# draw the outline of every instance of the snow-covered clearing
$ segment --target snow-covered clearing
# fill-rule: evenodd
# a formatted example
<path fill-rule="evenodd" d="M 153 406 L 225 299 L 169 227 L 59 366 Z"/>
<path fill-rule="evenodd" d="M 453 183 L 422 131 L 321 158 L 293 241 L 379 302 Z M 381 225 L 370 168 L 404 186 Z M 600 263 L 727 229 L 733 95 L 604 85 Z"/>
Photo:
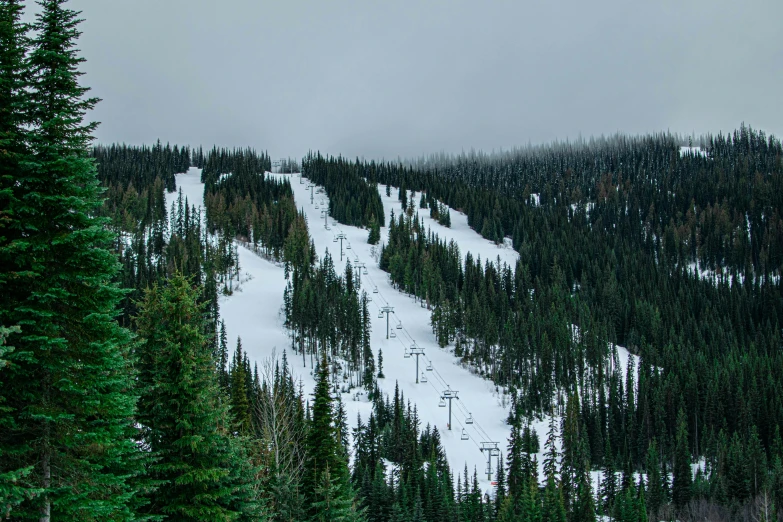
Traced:
<path fill-rule="evenodd" d="M 454 209 L 450 209 L 451 227 L 445 227 L 430 217 L 430 210 L 418 206 L 421 192 L 416 193 L 412 198 L 412 192 L 408 190 L 408 201 L 414 205 L 420 220 L 424 225 L 425 230 L 428 228 L 442 240 L 454 240 L 459 247 L 463 259 L 469 251 L 475 258 L 480 256 L 482 262 L 489 260 L 495 264 L 499 255 L 501 263 L 509 264 L 513 270 L 520 255 L 512 247 L 508 238 L 503 245 L 497 245 L 486 239 L 469 227 L 466 215 Z M 388 240 L 388 228 L 390 214 L 393 210 L 396 218 L 403 212 L 401 203 L 398 198 L 399 188 L 390 186 L 390 196 L 386 197 L 386 185 L 379 185 L 378 188 L 384 207 L 386 227 L 382 228 L 382 244 Z"/>
<path fill-rule="evenodd" d="M 385 379 L 379 379 L 379 387 L 383 393 L 393 394 L 396 381 L 406 400 L 416 407 L 423 428 L 427 423 L 438 427 L 452 470 L 460 473 L 466 463 L 471 474 L 475 466 L 485 489 L 491 487 L 484 473 L 487 457 L 479 449 L 482 442 L 497 442 L 504 455 L 510 427 L 504 422 L 508 415 L 508 405 L 492 383 L 475 375 L 461 365 L 450 349 L 439 349 L 430 325 L 430 312 L 411 297 L 393 288 L 386 273 L 378 268 L 377 255 L 380 247 L 367 244 L 368 230 L 342 225 L 328 218 L 326 230 L 321 210 L 328 208 L 326 195 L 314 192 L 313 204 L 307 180 L 297 175 L 271 174 L 277 177 L 289 177 L 297 206 L 304 211 L 319 256 L 323 256 L 328 249 L 334 260 L 336 272 L 341 273 L 349 260 L 355 267 L 357 262 L 365 264 L 367 274 L 362 274 L 361 285 L 372 299 L 370 306 L 375 318 L 372 334 L 372 344 L 377 361 L 378 352 L 382 350 Z M 515 265 L 518 254 L 510 248 L 501 248 L 482 238 L 467 226 L 467 217 L 451 210 L 452 228 L 443 227 L 429 217 L 429 210 L 419 209 L 419 215 L 433 231 L 446 240 L 454 239 L 459 245 L 463 255 L 469 251 L 475 256 L 495 261 L 499 255 L 502 262 Z M 366 421 L 370 412 L 370 404 L 361 400 L 354 401 L 351 393 L 344 393 L 343 397 L 351 424 L 355 425 L 357 413 Z M 441 393 L 449 387 L 457 392 L 459 399 L 452 401 L 452 431 L 448 430 L 448 406 L 439 407 Z M 396 198 L 396 188 L 391 198 L 385 198 L 385 187 L 379 187 L 387 216 L 393 208 L 397 216 L 401 211 L 401 204 Z M 425 376 L 427 382 L 416 383 L 416 357 L 405 358 L 405 351 L 415 343 L 425 354 L 419 358 L 418 378 Z M 394 310 L 389 319 L 390 338 L 386 340 L 386 316 L 378 318 L 380 307 L 391 306 Z M 334 242 L 334 237 L 341 232 L 344 236 L 342 261 L 339 242 Z M 253 280 L 243 286 L 243 293 L 250 293 Z M 381 229 L 382 242 L 388 237 L 388 226 Z M 292 359 L 294 368 L 301 368 L 302 362 Z M 466 418 L 472 413 L 474 424 L 466 424 Z M 463 427 L 468 440 L 462 440 Z M 498 459 L 493 458 L 493 473 Z M 431 362 L 433 371 L 426 369 Z M 282 305 L 282 290 L 279 301 Z"/>
<path fill-rule="evenodd" d="M 505 457 L 510 429 L 505 420 L 508 415 L 508 399 L 492 383 L 471 373 L 452 353 L 453 347 L 439 348 L 430 326 L 430 312 L 411 297 L 393 288 L 386 273 L 377 266 L 378 247 L 367 244 L 368 230 L 342 225 L 328 217 L 326 230 L 321 210 L 328 208 L 326 194 L 315 194 L 311 205 L 307 181 L 296 174 L 266 174 L 273 177 L 289 177 L 297 206 L 303 210 L 308 220 L 310 232 L 320 258 L 329 250 L 334 261 L 336 272 L 343 273 L 347 262 L 365 264 L 367 274 L 362 274 L 361 285 L 372 299 L 370 312 L 374 314 L 372 344 L 376 359 L 382 349 L 385 379 L 378 379 L 381 392 L 393 395 L 396 381 L 406 399 L 417 409 L 422 428 L 428 424 L 437 426 L 452 469 L 456 475 L 467 465 L 470 472 L 478 471 L 481 486 L 488 492 L 493 489 L 486 475 L 486 453 L 479 450 L 482 442 L 495 442 Z M 308 357 L 305 364 L 290 351 L 290 339 L 283 325 L 283 294 L 285 283 L 283 268 L 240 245 L 238 250 L 242 284 L 231 296 L 220 298 L 220 316 L 225 322 L 232 351 L 239 336 L 251 362 L 262 368 L 264 362 L 288 350 L 293 375 L 301 383 L 306 394 L 312 393 L 314 382 Z M 468 227 L 466 216 L 451 209 L 452 228 L 443 227 L 429 217 L 428 210 L 418 208 L 420 219 L 443 239 L 457 241 L 463 256 L 468 252 L 494 262 L 499 255 L 502 262 L 515 266 L 519 254 L 507 246 L 498 247 Z M 342 394 L 350 426 L 355 426 L 358 414 L 365 422 L 371 413 L 371 405 L 362 393 L 356 389 Z M 202 205 L 203 191 L 199 169 L 191 169 L 188 173 L 177 176 L 177 185 L 190 204 Z M 401 211 L 396 189 L 392 189 L 392 197 L 386 198 L 383 185 L 380 189 L 387 220 L 392 208 L 397 216 Z M 442 392 L 449 388 L 458 393 L 458 399 L 452 401 L 452 431 L 448 429 L 448 406 L 440 407 Z M 548 422 L 546 418 L 531 424 L 538 434 L 541 446 L 538 462 L 542 466 Z M 416 357 L 405 358 L 405 351 L 414 344 L 424 349 L 424 355 L 420 357 L 418 375 L 420 382 L 416 383 Z M 394 307 L 389 319 L 389 332 L 396 337 L 386 338 L 386 317 L 378 318 L 380 307 Z M 629 355 L 625 349 L 618 347 L 619 362 L 625 369 Z M 342 261 L 339 242 L 334 242 L 334 237 L 341 232 L 344 236 Z M 176 193 L 166 195 L 168 207 L 176 198 Z M 388 227 L 381 229 L 382 242 L 387 240 Z M 497 466 L 497 458 L 492 458 L 493 477 Z M 471 413 L 474 423 L 465 423 Z M 468 439 L 462 440 L 463 428 Z M 426 369 L 431 362 L 432 372 Z"/>

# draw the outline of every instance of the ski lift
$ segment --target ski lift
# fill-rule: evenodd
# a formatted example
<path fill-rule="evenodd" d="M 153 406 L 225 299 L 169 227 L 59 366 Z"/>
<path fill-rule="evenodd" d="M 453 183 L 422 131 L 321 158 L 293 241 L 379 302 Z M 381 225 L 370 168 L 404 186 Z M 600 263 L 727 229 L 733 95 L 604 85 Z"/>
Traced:
<path fill-rule="evenodd" d="M 445 399 L 441 397 L 440 401 L 439 402 L 438 406 L 444 408 L 446 407 L 446 403 Z"/>
<path fill-rule="evenodd" d="M 391 333 L 390 331 L 390 338 L 396 338 L 396 334 L 393 330 Z"/>
<path fill-rule="evenodd" d="M 354 262 L 358 262 L 359 260 L 358 255 L 355 255 Z"/>
<path fill-rule="evenodd" d="M 461 436 L 461 440 L 469 440 L 469 437 L 464 427 L 462 430 Z"/>
<path fill-rule="evenodd" d="M 351 247 L 350 242 L 346 247 L 346 249 L 351 249 Z"/>
<path fill-rule="evenodd" d="M 427 383 L 428 381 L 424 372 L 421 372 L 421 376 L 420 381 L 422 383 Z"/>
<path fill-rule="evenodd" d="M 465 421 L 465 424 L 473 424 L 474 422 L 473 418 L 472 413 L 469 413 L 469 414 Z"/>
<path fill-rule="evenodd" d="M 406 347 L 404 350 L 404 358 L 410 358 L 411 356 L 411 355 Z"/>
<path fill-rule="evenodd" d="M 316 203 L 315 205 L 315 209 L 319 209 L 320 208 L 318 204 Z"/>
<path fill-rule="evenodd" d="M 401 330 L 402 328 L 402 326 L 401 322 L 398 322 L 397 326 L 396 324 L 396 329 Z"/>
<path fill-rule="evenodd" d="M 431 361 L 428 361 L 426 368 L 427 371 L 433 371 L 433 366 Z"/>
<path fill-rule="evenodd" d="M 378 293 L 379 293 L 377 286 L 375 286 L 373 290 L 373 293 L 377 294 Z"/>
<path fill-rule="evenodd" d="M 336 242 L 334 243 L 338 242 L 338 239 L 336 237 L 334 237 L 333 242 Z"/>
<path fill-rule="evenodd" d="M 367 272 L 366 266 L 363 270 L 363 274 L 366 275 L 368 275 L 368 270 Z"/>
<path fill-rule="evenodd" d="M 379 311 L 378 318 L 381 318 L 382 320 L 383 316 L 383 312 L 381 311 Z"/>

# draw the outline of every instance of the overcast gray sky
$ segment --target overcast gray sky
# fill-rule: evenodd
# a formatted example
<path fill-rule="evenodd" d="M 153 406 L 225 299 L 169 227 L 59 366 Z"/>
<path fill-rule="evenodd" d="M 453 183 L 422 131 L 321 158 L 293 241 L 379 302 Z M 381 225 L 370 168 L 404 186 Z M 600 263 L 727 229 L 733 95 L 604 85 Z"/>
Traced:
<path fill-rule="evenodd" d="M 353 156 L 396 158 L 474 148 L 488 150 L 613 132 L 638 133 L 665 130 L 687 133 L 735 129 L 742 121 L 776 135 L 783 135 L 783 1 L 655 0 L 492 1 L 362 0 L 351 1 L 165 0 L 73 0 L 68 4 L 85 18 L 80 46 L 86 61 L 84 82 L 103 100 L 92 114 L 101 124 L 96 134 L 101 142 L 151 143 L 156 139 L 178 143 L 255 147 L 268 150 L 273 157 L 303 155 L 310 149 Z"/>

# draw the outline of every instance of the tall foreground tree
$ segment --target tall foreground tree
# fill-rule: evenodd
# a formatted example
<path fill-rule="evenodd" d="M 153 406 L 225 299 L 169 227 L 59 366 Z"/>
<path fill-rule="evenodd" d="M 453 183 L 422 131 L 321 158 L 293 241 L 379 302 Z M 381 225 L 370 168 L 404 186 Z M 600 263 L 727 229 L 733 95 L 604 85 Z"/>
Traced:
<path fill-rule="evenodd" d="M 146 293 L 137 321 L 139 334 L 143 341 L 140 351 L 140 368 L 139 381 L 141 388 L 137 420 L 143 426 L 144 441 L 151 451 L 154 461 L 148 472 L 151 478 L 159 483 L 158 489 L 151 494 L 148 513 L 179 521 L 202 521 L 257 520 L 260 516 L 256 493 L 253 487 L 254 470 L 243 446 L 243 439 L 233 436 L 233 420 L 229 413 L 228 399 L 221 391 L 210 347 L 204 333 L 203 306 L 198 304 L 198 289 L 192 287 L 184 276 L 176 274 L 162 287 L 157 285 Z"/>
<path fill-rule="evenodd" d="M 40 493 L 28 497 L 10 512 L 11 518 L 49 520 L 131 520 L 137 498 L 133 477 L 140 472 L 139 453 L 133 441 L 132 419 L 135 402 L 127 332 L 118 326 L 114 318 L 122 292 L 111 283 L 119 266 L 109 249 L 112 237 L 104 222 L 94 217 L 101 200 L 94 165 L 86 153 L 95 123 L 84 124 L 84 115 L 98 100 L 84 97 L 88 89 L 79 85 L 79 58 L 74 47 L 79 34 L 77 12 L 63 8 L 63 0 L 42 0 L 28 61 L 20 62 L 26 42 L 19 21 L 19 1 L 0 1 L 2 99 L 1 104 L 0 205 L 0 324 L 20 326 L 7 340 L 16 349 L 7 356 L 9 364 L 4 373 L 3 391 L 8 400 L 0 419 L 0 473 L 21 468 L 33 470 L 19 484 Z"/>

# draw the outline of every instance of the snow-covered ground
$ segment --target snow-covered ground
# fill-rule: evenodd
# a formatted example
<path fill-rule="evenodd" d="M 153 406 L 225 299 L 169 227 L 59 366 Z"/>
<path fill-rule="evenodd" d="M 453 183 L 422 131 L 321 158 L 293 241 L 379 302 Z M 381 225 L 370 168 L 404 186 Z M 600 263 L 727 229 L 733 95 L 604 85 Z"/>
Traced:
<path fill-rule="evenodd" d="M 466 214 L 450 209 L 451 227 L 445 227 L 430 217 L 430 210 L 419 207 L 421 192 L 415 193 L 415 197 L 411 198 L 411 191 L 408 191 L 408 201 L 414 204 L 420 220 L 424 225 L 425 229 L 429 228 L 432 232 L 437 234 L 440 239 L 448 241 L 453 240 L 459 245 L 463 261 L 465 256 L 469 251 L 475 258 L 479 256 L 483 262 L 488 260 L 495 263 L 499 255 L 501 263 L 505 263 L 514 268 L 519 257 L 518 253 L 513 249 L 509 239 L 502 245 L 496 245 L 491 241 L 485 239 L 468 226 Z M 386 227 L 382 228 L 382 242 L 386 243 L 390 214 L 393 210 L 396 218 L 403 212 L 401 203 L 398 198 L 399 189 L 395 187 L 390 187 L 390 196 L 386 197 L 386 185 L 379 185 L 378 188 L 384 207 Z"/>
<path fill-rule="evenodd" d="M 370 306 L 375 319 L 371 339 L 377 361 L 378 351 L 383 350 L 383 368 L 386 379 L 379 379 L 379 387 L 384 393 L 393 394 L 396 381 L 407 400 L 416 407 L 423 427 L 430 424 L 438 427 L 452 470 L 460 473 L 466 464 L 471 473 L 476 467 L 485 489 L 490 486 L 485 473 L 486 457 L 479 449 L 482 442 L 497 442 L 504 456 L 510 427 L 504 423 L 508 415 L 508 404 L 492 383 L 475 375 L 460 365 L 450 348 L 440 349 L 430 326 L 430 312 L 409 296 L 393 288 L 386 273 L 378 267 L 377 256 L 380 247 L 367 244 L 368 230 L 342 225 L 328 218 L 329 231 L 325 227 L 321 210 L 328 208 L 327 195 L 315 193 L 311 205 L 307 180 L 297 175 L 273 174 L 280 177 L 290 177 L 297 207 L 304 211 L 319 257 L 328 249 L 334 259 L 336 272 L 341 273 L 349 260 L 355 266 L 357 262 L 365 264 L 367 274 L 362 276 L 362 287 L 372 299 Z M 420 218 L 440 237 L 457 241 L 463 256 L 469 251 L 475 256 L 494 261 L 500 256 L 501 261 L 515 266 L 518 253 L 509 248 L 499 247 L 484 239 L 468 227 L 466 216 L 451 209 L 452 228 L 443 227 L 429 217 L 429 210 L 419 209 Z M 385 186 L 379 188 L 384 205 L 387 226 L 381 229 L 382 242 L 388 237 L 388 218 L 392 208 L 397 216 L 402 208 L 394 188 L 390 198 L 385 197 Z M 367 420 L 371 405 L 361 401 L 353 401 L 350 394 L 343 394 L 351 424 L 355 424 L 358 412 Z M 439 407 L 441 393 L 448 388 L 458 392 L 459 400 L 452 400 L 452 431 L 448 430 L 448 407 Z M 419 362 L 419 379 L 423 374 L 428 381 L 416 384 L 416 357 L 405 358 L 405 351 L 415 343 L 425 351 Z M 378 318 L 382 306 L 392 306 L 394 311 L 389 318 L 390 332 L 395 338 L 386 339 L 386 317 Z M 343 243 L 343 257 L 341 261 L 339 242 L 334 242 L 334 237 L 341 232 L 348 238 Z M 244 286 L 243 292 L 250 292 L 252 281 Z M 465 422 L 471 413 L 474 420 L 473 425 Z M 497 459 L 492 460 L 493 473 L 497 465 Z M 294 367 L 301 367 L 301 361 L 294 361 Z M 462 440 L 462 429 L 469 438 Z M 433 371 L 425 370 L 431 362 Z M 418 208 L 418 197 L 414 202 Z"/>
<path fill-rule="evenodd" d="M 416 407 L 423 428 L 428 424 L 437 426 L 452 469 L 456 475 L 467 465 L 470 473 L 477 469 L 482 488 L 489 491 L 493 490 L 485 472 L 487 457 L 479 448 L 482 442 L 495 442 L 505 457 L 510 430 L 505 421 L 508 415 L 508 399 L 490 382 L 471 373 L 452 353 L 453 347 L 439 348 L 430 326 L 430 312 L 409 296 L 393 288 L 386 273 L 377 266 L 378 247 L 367 244 L 368 230 L 342 225 L 328 217 L 326 230 L 321 210 L 328 208 L 326 194 L 315 194 L 311 205 L 307 181 L 296 174 L 270 174 L 290 179 L 297 207 L 303 210 L 308 220 L 310 232 L 320 258 L 329 250 L 338 273 L 342 273 L 347 262 L 364 263 L 368 273 L 362 274 L 361 285 L 372 299 L 370 304 L 374 319 L 371 339 L 376 358 L 382 349 L 385 379 L 378 379 L 381 391 L 392 395 L 397 381 L 406 400 Z M 304 363 L 289 350 L 291 342 L 283 325 L 283 292 L 285 285 L 283 268 L 239 245 L 238 250 L 242 284 L 231 296 L 220 298 L 220 314 L 226 325 L 230 348 L 234 348 L 237 337 L 241 337 L 243 348 L 260 369 L 265 361 L 288 350 L 292 372 L 307 394 L 312 393 L 314 385 L 309 358 Z M 418 207 L 418 197 L 414 201 L 423 222 L 442 238 L 457 241 L 463 256 L 468 252 L 494 262 L 500 256 L 501 261 L 514 266 L 519 254 L 506 245 L 498 247 L 468 227 L 466 216 L 451 208 L 451 228 L 443 227 L 429 217 L 429 211 Z M 201 204 L 203 195 L 199 169 L 190 169 L 188 173 L 177 176 L 177 185 L 190 204 Z M 371 404 L 355 390 L 342 394 L 351 427 L 355 426 L 358 414 L 366 421 L 371 411 Z M 395 188 L 388 199 L 385 195 L 385 187 L 381 185 L 380 190 L 386 214 L 386 225 L 392 208 L 397 216 L 402 211 Z M 439 406 L 442 393 L 446 388 L 458 392 L 459 399 L 452 402 L 452 430 L 448 429 L 448 407 Z M 546 419 L 531 423 L 539 437 L 541 448 L 537 461 L 542 465 L 548 423 Z M 416 383 L 416 357 L 405 358 L 405 353 L 414 343 L 425 350 L 419 361 L 419 384 Z M 389 320 L 391 338 L 386 339 L 386 317 L 378 318 L 380 307 L 391 306 L 394 311 Z M 620 362 L 624 370 L 629 354 L 625 349 L 618 347 Z M 340 232 L 346 236 L 341 260 L 340 243 L 333 240 Z M 166 195 L 168 207 L 177 198 L 174 193 Z M 381 229 L 382 242 L 387 239 L 388 227 Z M 498 458 L 492 458 L 493 480 Z M 466 420 L 471 413 L 474 422 L 467 425 Z M 463 430 L 468 439 L 462 440 Z M 426 371 L 430 363 L 433 371 Z"/>

